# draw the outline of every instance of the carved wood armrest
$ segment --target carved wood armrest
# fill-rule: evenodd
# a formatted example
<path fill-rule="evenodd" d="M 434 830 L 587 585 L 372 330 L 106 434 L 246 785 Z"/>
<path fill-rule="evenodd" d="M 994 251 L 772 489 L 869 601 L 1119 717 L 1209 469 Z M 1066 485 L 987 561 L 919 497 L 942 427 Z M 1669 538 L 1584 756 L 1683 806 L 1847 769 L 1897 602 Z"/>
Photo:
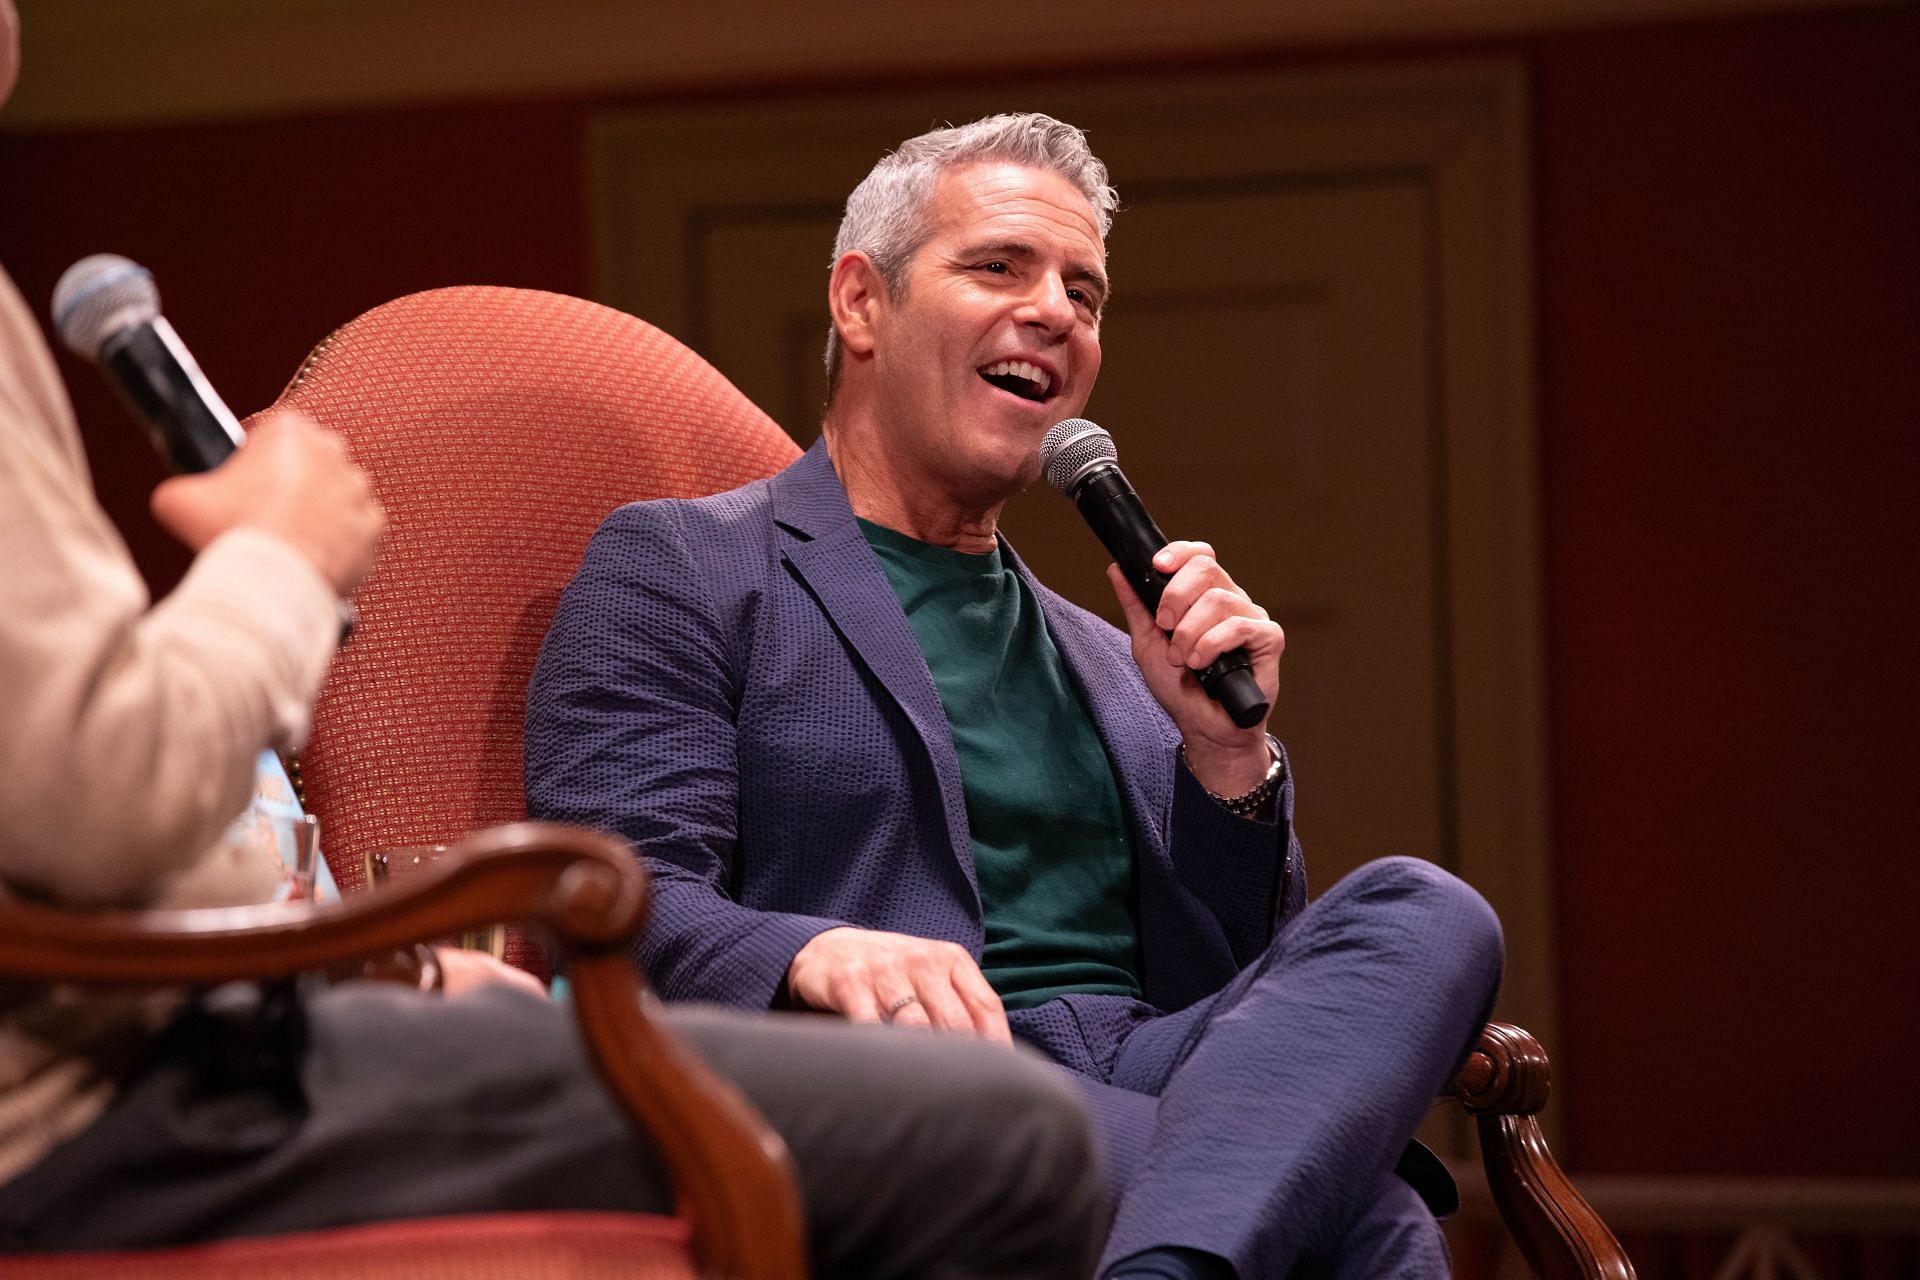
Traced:
<path fill-rule="evenodd" d="M 797 1280 L 805 1275 L 803 1223 L 797 1189 L 785 1144 L 729 1085 L 719 1080 L 656 1016 L 659 1006 L 634 969 L 630 946 L 645 921 L 649 895 L 645 874 L 626 842 L 585 829 L 525 822 L 480 832 L 454 846 L 445 860 L 401 885 L 323 905 L 287 904 L 169 912 L 77 913 L 12 901 L 0 903 L 0 975 L 105 986 L 147 987 L 266 978 L 324 968 L 413 943 L 498 923 L 543 924 L 568 958 L 572 997 L 590 1058 L 628 1115 L 660 1151 L 692 1222 L 695 1254 L 705 1273 L 759 1280 Z"/>
<path fill-rule="evenodd" d="M 1544 1109 L 1550 1090 L 1550 1064 L 1544 1049 L 1530 1033 L 1511 1024 L 1489 1023 L 1484 1026 L 1478 1043 L 1454 1079 L 1452 1092 L 1472 1115 L 1536 1115 Z"/>
<path fill-rule="evenodd" d="M 1452 1084 L 1452 1093 L 1476 1119 L 1485 1170 L 1493 1198 L 1535 1275 L 1551 1280 L 1634 1280 L 1634 1269 L 1612 1232 L 1575 1188 L 1550 1152 L 1538 1119 L 1550 1092 L 1550 1067 L 1546 1053 L 1532 1034 L 1509 1024 L 1489 1023 Z"/>

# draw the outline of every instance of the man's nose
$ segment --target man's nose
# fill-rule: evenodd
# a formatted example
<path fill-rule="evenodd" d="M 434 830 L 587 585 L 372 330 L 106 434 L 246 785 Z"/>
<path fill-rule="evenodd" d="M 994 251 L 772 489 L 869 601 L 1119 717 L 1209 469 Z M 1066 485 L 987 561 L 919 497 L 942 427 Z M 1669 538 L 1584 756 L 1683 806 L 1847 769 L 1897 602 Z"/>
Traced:
<path fill-rule="evenodd" d="M 1051 336 L 1062 335 L 1070 329 L 1075 319 L 1074 304 L 1068 296 L 1067 287 L 1060 274 L 1050 271 L 1036 273 L 1033 284 L 1023 304 L 1020 321 L 1045 330 Z"/>

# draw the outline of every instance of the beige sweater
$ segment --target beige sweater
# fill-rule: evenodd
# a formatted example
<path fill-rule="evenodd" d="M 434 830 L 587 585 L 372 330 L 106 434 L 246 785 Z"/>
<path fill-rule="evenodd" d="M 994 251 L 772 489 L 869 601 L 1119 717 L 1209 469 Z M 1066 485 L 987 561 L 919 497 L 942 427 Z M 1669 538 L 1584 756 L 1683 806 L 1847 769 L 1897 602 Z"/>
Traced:
<path fill-rule="evenodd" d="M 255 530 L 235 529 L 206 546 L 179 587 L 154 608 L 121 539 L 93 497 L 78 433 L 49 351 L 12 281 L 0 270 L 0 892 L 80 907 L 217 906 L 263 901 L 280 885 L 280 865 L 219 838 L 250 799 L 258 751 L 297 745 L 338 635 L 333 593 L 316 571 L 285 542 Z M 155 1003 L 0 981 L 0 1182 L 18 1174 L 97 1115 L 111 1096 L 111 1075 L 138 1047 L 155 1014 Z"/>

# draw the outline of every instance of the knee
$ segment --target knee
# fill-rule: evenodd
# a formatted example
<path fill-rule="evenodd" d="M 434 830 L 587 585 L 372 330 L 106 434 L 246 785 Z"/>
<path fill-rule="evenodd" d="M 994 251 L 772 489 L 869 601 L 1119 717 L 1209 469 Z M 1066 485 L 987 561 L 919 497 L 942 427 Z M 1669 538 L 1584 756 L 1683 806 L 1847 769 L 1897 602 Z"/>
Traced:
<path fill-rule="evenodd" d="M 1336 889 L 1348 887 L 1382 919 L 1395 923 L 1397 932 L 1434 964 L 1446 967 L 1470 988 L 1490 990 L 1497 985 L 1504 960 L 1504 935 L 1496 912 L 1472 886 L 1435 864 L 1420 858 L 1396 856 L 1370 862 L 1352 872 Z"/>

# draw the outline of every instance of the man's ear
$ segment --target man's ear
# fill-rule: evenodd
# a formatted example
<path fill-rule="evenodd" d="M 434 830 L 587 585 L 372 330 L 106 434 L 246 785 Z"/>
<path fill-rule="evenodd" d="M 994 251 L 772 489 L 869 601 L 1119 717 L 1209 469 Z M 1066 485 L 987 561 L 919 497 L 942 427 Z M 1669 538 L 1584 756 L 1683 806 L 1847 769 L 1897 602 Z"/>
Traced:
<path fill-rule="evenodd" d="M 828 301 L 832 322 L 837 330 L 842 347 L 851 354 L 866 355 L 873 351 L 878 315 L 888 299 L 884 280 L 868 256 L 861 251 L 848 251 L 835 262 L 830 276 Z"/>

